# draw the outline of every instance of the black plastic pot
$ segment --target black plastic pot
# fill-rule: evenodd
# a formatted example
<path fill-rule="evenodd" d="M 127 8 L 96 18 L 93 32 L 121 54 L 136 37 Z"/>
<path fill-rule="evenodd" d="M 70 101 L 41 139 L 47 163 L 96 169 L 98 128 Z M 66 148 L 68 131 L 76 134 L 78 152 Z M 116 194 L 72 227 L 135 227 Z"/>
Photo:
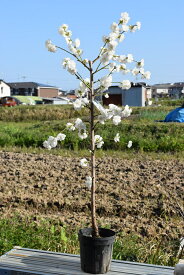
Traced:
<path fill-rule="evenodd" d="M 84 272 L 88 273 L 97 274 L 103 274 L 109 272 L 112 257 L 113 245 L 115 238 L 115 232 L 111 230 L 102 228 L 99 228 L 99 230 L 100 238 L 98 238 L 92 237 L 92 228 L 85 228 L 80 230 L 78 236 L 79 236 L 80 248 L 80 252 L 81 268 Z"/>

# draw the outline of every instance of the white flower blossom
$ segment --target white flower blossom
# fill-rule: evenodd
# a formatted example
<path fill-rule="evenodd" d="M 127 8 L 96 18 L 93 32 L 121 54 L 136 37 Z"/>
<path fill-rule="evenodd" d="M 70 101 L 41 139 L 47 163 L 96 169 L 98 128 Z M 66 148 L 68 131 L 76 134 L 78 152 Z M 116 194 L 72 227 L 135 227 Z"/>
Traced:
<path fill-rule="evenodd" d="M 74 61 L 69 58 L 64 58 L 63 63 L 62 64 L 64 69 L 67 69 L 68 72 L 72 74 L 76 74 L 77 70 L 76 69 L 76 65 L 75 61 Z"/>
<path fill-rule="evenodd" d="M 139 74 L 140 70 L 137 68 L 133 68 L 135 69 L 132 69 L 131 73 L 132 71 L 132 75 L 134 75 L 134 76 Z"/>
<path fill-rule="evenodd" d="M 106 76 L 105 76 L 100 79 L 100 86 L 102 87 L 102 91 L 104 91 L 108 89 L 112 84 L 112 76 L 110 75 Z"/>
<path fill-rule="evenodd" d="M 73 123 L 67 123 L 66 126 L 67 130 L 72 131 L 76 130 L 75 129 L 75 127 Z"/>
<path fill-rule="evenodd" d="M 121 116 L 120 116 L 116 115 L 118 116 L 113 116 L 113 123 L 114 125 L 118 125 L 121 121 Z"/>
<path fill-rule="evenodd" d="M 63 141 L 66 137 L 66 135 L 61 133 L 59 133 L 56 138 L 58 141 Z"/>
<path fill-rule="evenodd" d="M 80 41 L 77 37 L 77 39 L 75 39 L 74 44 L 75 47 L 78 48 L 80 47 Z"/>
<path fill-rule="evenodd" d="M 115 22 L 114 21 L 111 25 L 111 30 L 114 32 L 119 32 L 119 27 L 117 23 Z"/>
<path fill-rule="evenodd" d="M 60 34 L 60 31 L 62 35 L 62 31 L 67 31 L 68 29 L 68 25 L 67 24 L 63 24 L 59 27 L 58 31 Z"/>
<path fill-rule="evenodd" d="M 79 138 L 82 139 L 82 140 L 87 138 L 88 136 L 87 132 L 84 130 L 80 130 L 78 133 Z"/>
<path fill-rule="evenodd" d="M 144 72 L 141 78 L 146 79 L 150 79 L 151 75 L 152 74 L 148 71 Z"/>
<path fill-rule="evenodd" d="M 108 41 L 107 42 L 109 43 L 113 41 L 113 42 L 118 38 L 119 34 L 119 32 L 111 32 L 108 37 Z"/>
<path fill-rule="evenodd" d="M 118 132 L 114 138 L 114 140 L 116 143 L 120 141 L 120 136 Z"/>
<path fill-rule="evenodd" d="M 127 63 L 131 63 L 133 60 L 133 55 L 132 54 L 128 54 L 126 58 Z"/>
<path fill-rule="evenodd" d="M 121 13 L 120 23 L 123 24 L 127 24 L 130 19 L 129 14 L 126 12 L 122 12 L 124 13 Z"/>
<path fill-rule="evenodd" d="M 132 111 L 132 108 L 131 110 L 127 104 L 121 114 L 122 117 L 129 117 L 131 115 Z"/>
<path fill-rule="evenodd" d="M 81 98 L 80 99 L 76 99 L 73 103 L 74 109 L 76 110 L 80 110 L 83 106 Z"/>
<path fill-rule="evenodd" d="M 57 138 L 53 137 L 54 136 L 49 136 L 48 141 L 51 147 L 53 148 L 57 146 L 57 140 L 58 142 Z"/>
<path fill-rule="evenodd" d="M 46 149 L 51 150 L 52 148 L 49 142 L 48 141 L 44 141 L 43 144 L 43 145 Z"/>
<path fill-rule="evenodd" d="M 109 50 L 110 51 L 116 50 L 114 49 L 117 47 L 118 43 L 117 41 L 112 41 L 114 40 L 110 41 L 107 45 L 107 46 Z"/>
<path fill-rule="evenodd" d="M 119 55 L 117 59 L 118 61 L 118 62 L 122 63 L 126 63 L 127 58 L 126 55 L 120 55 L 120 57 Z"/>
<path fill-rule="evenodd" d="M 92 186 L 92 180 L 91 176 L 87 176 L 86 179 L 85 184 L 90 190 Z"/>
<path fill-rule="evenodd" d="M 52 40 L 47 40 L 45 43 L 45 45 L 48 50 L 48 51 L 52 52 L 56 52 L 57 50 L 56 46 L 50 41 Z"/>
<path fill-rule="evenodd" d="M 88 166 L 88 162 L 86 158 L 84 158 L 80 160 L 80 165 L 83 167 L 87 167 Z"/>
<path fill-rule="evenodd" d="M 101 148 L 102 147 L 104 143 L 103 138 L 99 135 L 95 135 L 94 138 L 94 142 L 97 147 L 97 148 Z"/>
<path fill-rule="evenodd" d="M 128 80 L 124 80 L 120 83 L 119 87 L 123 88 L 121 89 L 126 89 L 127 90 L 131 88 L 131 82 Z"/>
<path fill-rule="evenodd" d="M 129 141 L 127 145 L 128 148 L 131 148 L 132 146 L 132 141 Z"/>
<path fill-rule="evenodd" d="M 86 126 L 80 118 L 77 118 L 75 122 L 75 129 L 76 127 L 79 131 L 83 130 L 86 130 Z"/>
<path fill-rule="evenodd" d="M 137 21 L 139 22 L 136 22 L 137 28 L 139 31 L 141 28 L 141 22 Z"/>
<path fill-rule="evenodd" d="M 102 64 L 107 65 L 111 59 L 112 59 L 115 52 L 113 51 L 107 51 L 103 54 L 102 55 L 100 61 L 101 59 L 101 63 L 104 63 Z"/>
<path fill-rule="evenodd" d="M 124 32 L 128 32 L 129 30 L 129 26 L 127 25 L 122 25 L 121 30 Z"/>

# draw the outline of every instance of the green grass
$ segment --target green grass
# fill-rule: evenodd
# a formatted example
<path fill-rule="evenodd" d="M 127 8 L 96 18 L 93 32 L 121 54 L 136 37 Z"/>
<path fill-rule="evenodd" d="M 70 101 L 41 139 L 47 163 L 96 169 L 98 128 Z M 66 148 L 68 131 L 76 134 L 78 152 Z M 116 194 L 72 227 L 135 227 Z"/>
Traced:
<path fill-rule="evenodd" d="M 103 137 L 104 141 L 103 150 L 111 150 L 129 152 L 129 151 L 140 152 L 156 152 L 175 153 L 184 151 L 184 128 L 182 123 L 170 123 L 150 122 L 147 118 L 147 121 L 135 121 L 130 119 L 128 120 L 124 120 L 120 125 L 116 126 L 109 122 L 104 125 L 99 125 L 97 133 Z M 64 130 L 67 120 L 63 120 L 61 121 L 29 122 L 0 122 L 0 147 L 2 148 L 6 147 L 33 148 L 43 148 L 42 144 L 50 135 L 55 136 Z M 81 150 L 89 149 L 89 139 L 84 140 L 80 140 L 76 132 L 65 132 L 67 136 L 64 142 L 59 145 L 60 149 L 76 151 Z M 112 140 L 118 131 L 120 134 L 120 142 L 116 143 Z M 131 150 L 126 147 L 129 140 L 134 141 Z"/>
<path fill-rule="evenodd" d="M 25 218 L 23 219 L 19 215 L 9 218 L 0 218 L 0 256 L 15 246 L 27 247 L 28 248 L 46 250 L 66 253 L 79 254 L 78 229 L 65 228 L 65 226 L 59 222 L 53 220 L 43 219 L 37 220 L 36 217 Z M 133 261 L 151 263 L 149 264 L 168 265 L 172 266 L 176 264 L 178 260 L 176 256 L 179 244 L 175 239 L 169 242 L 163 239 L 159 241 L 154 239 L 150 240 L 144 239 L 137 235 L 131 234 L 126 235 L 122 232 L 117 234 L 116 240 L 114 245 L 113 256 L 114 259 Z"/>

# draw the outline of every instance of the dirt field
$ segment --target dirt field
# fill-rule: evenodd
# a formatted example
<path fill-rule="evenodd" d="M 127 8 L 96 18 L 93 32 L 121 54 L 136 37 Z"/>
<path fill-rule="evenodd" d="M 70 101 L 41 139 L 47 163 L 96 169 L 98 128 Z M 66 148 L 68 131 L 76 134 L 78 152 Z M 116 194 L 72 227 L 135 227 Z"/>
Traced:
<path fill-rule="evenodd" d="M 175 160 L 169 161 L 153 160 L 129 160 L 107 157 L 103 161 L 97 168 L 97 211 L 100 224 L 109 225 L 117 231 L 136 232 L 145 237 L 157 237 L 163 235 L 173 238 L 177 238 L 183 236 L 183 221 L 179 213 L 184 201 L 184 162 Z M 35 220 L 39 217 L 45 217 L 59 219 L 64 223 L 73 227 L 80 227 L 90 223 L 89 213 L 90 205 L 90 193 L 83 183 L 88 172 L 86 168 L 80 168 L 80 158 L 64 158 L 58 156 L 0 152 L 0 216 L 10 216 L 17 212 L 25 216 L 33 216 Z M 98 158 L 97 163 L 102 160 Z"/>

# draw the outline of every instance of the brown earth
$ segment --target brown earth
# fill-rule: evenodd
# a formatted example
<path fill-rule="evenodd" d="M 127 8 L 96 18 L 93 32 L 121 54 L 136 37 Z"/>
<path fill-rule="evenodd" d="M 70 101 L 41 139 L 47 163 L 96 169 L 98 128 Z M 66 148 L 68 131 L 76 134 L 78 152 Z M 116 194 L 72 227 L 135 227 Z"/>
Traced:
<path fill-rule="evenodd" d="M 180 212 L 183 208 L 184 196 L 184 165 L 183 161 L 175 160 L 158 160 L 142 159 L 128 160 L 110 157 L 102 159 L 97 159 L 97 189 L 96 193 L 97 205 L 97 216 L 100 225 L 110 225 L 111 228 L 117 231 L 134 232 L 146 237 L 150 237 L 167 236 L 173 238 L 180 238 L 184 233 L 183 231 L 184 225 Z M 85 178 L 88 174 L 88 170 L 79 166 L 80 158 L 69 158 L 51 155 L 42 155 L 5 152 L 0 152 L 0 214 L 3 218 L 18 213 L 23 216 L 32 216 L 36 220 L 40 217 L 45 217 L 54 219 L 58 219 L 64 224 L 74 227 L 80 227 L 90 224 L 90 192 L 84 184 Z"/>

